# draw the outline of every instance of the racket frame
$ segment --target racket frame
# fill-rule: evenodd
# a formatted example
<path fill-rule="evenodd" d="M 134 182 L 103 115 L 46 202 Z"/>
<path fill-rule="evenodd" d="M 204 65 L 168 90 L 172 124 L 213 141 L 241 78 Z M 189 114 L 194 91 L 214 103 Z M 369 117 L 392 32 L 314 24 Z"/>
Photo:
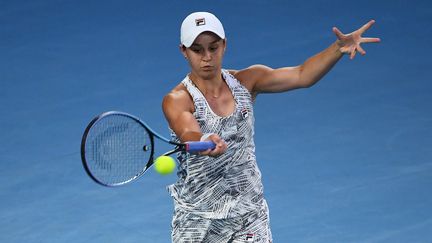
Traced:
<path fill-rule="evenodd" d="M 179 143 L 169 140 L 156 132 L 149 127 L 146 123 L 142 121 L 137 117 L 125 112 L 117 111 L 109 111 L 101 114 L 92 119 L 90 123 L 87 126 L 82 137 L 81 146 L 81 157 L 82 163 L 87 174 L 97 183 L 104 186 L 109 187 L 115 187 L 124 185 L 129 183 L 135 180 L 141 176 L 153 165 L 154 161 L 154 137 L 155 137 L 167 143 L 175 146 L 175 148 L 163 154 L 163 155 L 168 156 L 175 153 L 182 151 L 188 151 L 189 144 L 185 143 Z M 141 171 L 134 176 L 127 180 L 121 182 L 115 183 L 108 183 L 104 182 L 96 177 L 92 172 L 87 162 L 86 155 L 86 147 L 87 137 L 90 131 L 95 124 L 102 119 L 106 117 L 113 115 L 118 115 L 128 117 L 134 120 L 144 128 L 149 135 L 150 140 L 151 148 L 149 159 L 147 163 Z"/>

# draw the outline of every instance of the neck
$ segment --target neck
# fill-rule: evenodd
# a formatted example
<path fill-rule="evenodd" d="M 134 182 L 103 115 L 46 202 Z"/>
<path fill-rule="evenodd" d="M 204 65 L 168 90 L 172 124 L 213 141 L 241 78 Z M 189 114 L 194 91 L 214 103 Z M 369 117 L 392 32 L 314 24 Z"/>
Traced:
<path fill-rule="evenodd" d="M 217 98 L 221 95 L 223 88 L 225 82 L 224 82 L 221 71 L 216 75 L 212 77 L 201 77 L 193 73 L 189 73 L 189 78 L 198 88 L 206 97 Z"/>

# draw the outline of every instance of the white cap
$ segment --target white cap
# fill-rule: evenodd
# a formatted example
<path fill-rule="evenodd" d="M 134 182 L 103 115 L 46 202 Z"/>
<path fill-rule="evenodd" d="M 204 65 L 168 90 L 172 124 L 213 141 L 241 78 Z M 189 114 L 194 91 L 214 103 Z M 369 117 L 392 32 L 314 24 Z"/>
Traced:
<path fill-rule="evenodd" d="M 214 33 L 220 37 L 220 38 L 225 39 L 225 33 L 222 24 L 216 16 L 210 13 L 206 12 L 195 12 L 186 17 L 183 22 L 181 26 L 181 37 L 180 35 L 181 43 L 187 48 L 191 46 L 198 35 L 204 32 L 209 31 Z"/>

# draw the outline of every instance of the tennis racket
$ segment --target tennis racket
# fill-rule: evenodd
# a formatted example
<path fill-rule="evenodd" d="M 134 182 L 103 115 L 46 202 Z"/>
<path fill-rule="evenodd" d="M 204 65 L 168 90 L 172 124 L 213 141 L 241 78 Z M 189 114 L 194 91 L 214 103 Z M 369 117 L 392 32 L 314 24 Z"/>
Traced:
<path fill-rule="evenodd" d="M 215 143 L 209 141 L 180 143 L 171 141 L 155 132 L 151 128 L 138 118 L 132 115 L 123 112 L 111 111 L 101 114 L 96 117 L 88 124 L 83 135 L 81 145 L 81 154 L 82 162 L 87 173 L 93 180 L 101 185 L 111 187 L 120 186 L 131 182 L 135 180 L 145 173 L 147 169 L 151 167 L 154 162 L 154 137 L 159 139 L 176 147 L 162 155 L 170 155 L 177 152 L 184 151 L 192 153 L 215 148 Z"/>

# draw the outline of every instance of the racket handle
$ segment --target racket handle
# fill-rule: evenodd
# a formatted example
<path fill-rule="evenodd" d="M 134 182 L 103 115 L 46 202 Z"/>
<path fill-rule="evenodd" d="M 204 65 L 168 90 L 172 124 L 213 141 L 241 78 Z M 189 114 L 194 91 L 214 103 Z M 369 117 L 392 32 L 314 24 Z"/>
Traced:
<path fill-rule="evenodd" d="M 213 149 L 216 147 L 215 143 L 214 143 L 210 141 L 202 141 L 198 142 L 186 142 L 186 151 L 189 152 L 198 152 L 205 151 L 209 149 Z"/>

